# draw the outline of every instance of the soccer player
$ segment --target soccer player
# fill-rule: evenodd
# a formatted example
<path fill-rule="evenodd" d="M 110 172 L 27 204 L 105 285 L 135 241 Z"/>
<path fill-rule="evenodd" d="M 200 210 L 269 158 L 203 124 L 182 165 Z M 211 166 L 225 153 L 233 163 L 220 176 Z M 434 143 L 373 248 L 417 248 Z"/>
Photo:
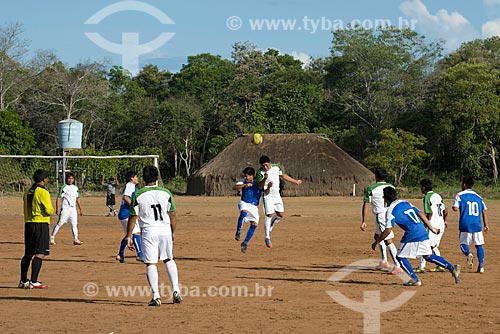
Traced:
<path fill-rule="evenodd" d="M 64 224 L 68 222 L 72 225 L 73 241 L 73 245 L 81 245 L 84 243 L 78 239 L 78 216 L 76 206 L 79 208 L 80 216 L 82 216 L 83 212 L 80 201 L 80 193 L 78 187 L 74 183 L 75 180 L 74 173 L 70 172 L 66 172 L 66 184 L 60 187 L 56 201 L 56 215 L 59 215 L 58 223 L 54 226 L 50 240 L 50 245 L 56 245 L 55 238 L 59 230 Z M 59 199 L 61 199 L 61 208 L 59 213 Z"/>
<path fill-rule="evenodd" d="M 467 258 L 468 269 L 472 269 L 474 257 L 469 248 L 469 243 L 474 243 L 477 253 L 477 257 L 479 262 L 477 270 L 478 273 L 484 273 L 484 252 L 483 243 L 484 245 L 483 227 L 481 224 L 481 216 L 485 233 L 489 230 L 488 220 L 486 212 L 487 208 L 483 200 L 472 188 L 474 184 L 474 179 L 470 176 L 464 176 L 462 179 L 462 191 L 457 194 L 452 208 L 454 212 L 460 210 L 459 229 L 460 233 L 459 235 L 460 249 Z"/>
<path fill-rule="evenodd" d="M 259 187 L 257 182 L 254 180 L 255 170 L 253 167 L 246 167 L 243 171 L 243 178 L 233 186 L 232 190 L 241 190 L 241 199 L 238 205 L 238 207 L 240 214 L 238 219 L 236 232 L 235 236 L 235 240 L 240 241 L 240 233 L 242 228 L 243 222 L 249 222 L 250 226 L 247 232 L 245 239 L 241 244 L 241 252 L 246 253 L 247 246 L 252 237 L 259 222 L 259 211 L 258 207 L 259 201 L 262 191 Z"/>
<path fill-rule="evenodd" d="M 460 265 L 454 266 L 440 256 L 433 254 L 430 245 L 428 234 L 425 226 L 434 233 L 437 234 L 441 231 L 431 225 L 426 216 L 408 201 L 398 200 L 396 190 L 391 187 L 386 187 L 383 191 L 384 200 L 388 207 L 386 214 L 386 225 L 381 235 L 377 237 L 371 247 L 374 251 L 380 241 L 384 240 L 392 231 L 392 228 L 397 224 L 405 231 L 399 245 L 397 255 L 397 259 L 403 269 L 412 279 L 403 285 L 408 286 L 420 286 L 421 282 L 419 278 L 413 270 L 408 258 L 415 258 L 421 255 L 428 261 L 440 266 L 450 271 L 456 283 L 460 282 Z"/>
<path fill-rule="evenodd" d="M 146 186 L 135 193 L 132 199 L 132 203 L 130 207 L 130 214 L 128 222 L 127 233 L 128 245 L 130 249 L 134 249 L 132 236 L 137 218 L 139 216 L 139 222 L 142 232 L 142 242 L 144 257 L 144 262 L 147 268 L 146 273 L 147 278 L 153 292 L 153 297 L 148 305 L 151 306 L 160 306 L 161 302 L 158 284 L 158 273 L 157 268 L 158 258 L 164 262 L 166 269 L 172 285 L 173 295 L 173 303 L 180 303 L 182 299 L 179 288 L 177 266 L 173 257 L 173 246 L 174 234 L 177 222 L 176 215 L 176 207 L 172 193 L 168 189 L 157 186 L 156 184 L 159 174 L 158 170 L 155 166 L 150 165 L 143 167 L 143 176 Z"/>
<path fill-rule="evenodd" d="M 302 180 L 293 178 L 282 171 L 279 165 L 275 164 L 271 164 L 271 159 L 267 156 L 261 156 L 259 160 L 260 167 L 257 174 L 256 181 L 258 182 L 259 188 L 265 191 L 263 198 L 263 205 L 265 216 L 264 221 L 265 239 L 265 243 L 268 248 L 272 248 L 271 236 L 272 232 L 276 225 L 284 216 L 284 205 L 280 193 L 280 179 L 299 185 L 302 184 Z"/>
<path fill-rule="evenodd" d="M 44 257 L 49 254 L 49 231 L 50 217 L 54 212 L 49 193 L 45 188 L 48 183 L 48 173 L 44 170 L 39 169 L 35 171 L 33 178 L 35 183 L 32 186 L 24 195 L 23 199 L 24 205 L 24 222 L 25 220 L 24 233 L 25 252 L 21 262 L 21 275 L 18 287 L 26 289 L 45 289 L 49 287 L 41 283 L 38 279 Z M 32 265 L 31 276 L 31 281 L 27 279 L 27 276 L 30 265 Z"/>
<path fill-rule="evenodd" d="M 369 214 L 369 207 L 368 203 L 371 203 L 372 212 L 374 216 L 375 228 L 374 239 L 376 239 L 382 234 L 385 223 L 387 207 L 385 205 L 383 195 L 383 190 L 388 187 L 394 188 L 393 185 L 385 181 L 388 175 L 387 170 L 381 167 L 377 167 L 374 172 L 376 182 L 367 187 L 364 193 L 362 209 L 362 222 L 359 228 L 364 232 L 366 229 L 366 218 Z M 389 233 L 380 243 L 378 247 L 381 254 L 381 259 L 379 263 L 376 267 L 377 270 L 389 269 L 389 274 L 397 274 L 403 272 L 396 258 L 397 249 L 392 240 L 394 237 L 394 233 Z M 386 248 L 388 248 L 395 266 L 391 266 L 387 260 Z"/>
<path fill-rule="evenodd" d="M 109 178 L 108 183 L 104 182 L 104 176 L 102 176 L 102 186 L 106 189 L 107 193 L 106 198 L 106 206 L 108 207 L 109 211 L 108 216 L 116 215 L 117 214 L 115 208 L 114 210 L 115 200 L 116 188 L 119 184 L 117 178 L 111 177 Z"/>
<path fill-rule="evenodd" d="M 118 254 L 115 259 L 121 263 L 125 263 L 124 251 L 127 246 L 127 241 L 126 237 L 127 233 L 127 226 L 130 213 L 130 206 L 133 195 L 137 191 L 138 177 L 136 171 L 127 171 L 125 174 L 125 179 L 128 181 L 125 187 L 123 192 L 122 197 L 120 208 L 118 214 L 118 218 L 123 228 L 124 232 L 124 236 L 121 242 Z M 133 234 L 132 236 L 136 252 L 137 252 L 137 261 L 143 262 L 143 254 L 142 250 L 139 224 L 136 219 L 136 224 L 133 230 Z"/>
<path fill-rule="evenodd" d="M 420 181 L 421 187 L 421 191 L 424 196 L 423 202 L 424 210 L 423 210 L 427 218 L 433 227 L 437 228 L 440 232 L 438 234 L 434 234 L 429 229 L 429 239 L 433 255 L 434 254 L 440 256 L 439 245 L 447 225 L 446 219 L 448 214 L 448 211 L 439 194 L 433 191 L 432 181 L 429 179 L 424 179 Z M 426 269 L 426 262 L 424 258 L 420 256 L 420 263 L 419 267 L 415 269 L 415 272 L 420 273 L 425 273 Z M 433 272 L 443 272 L 446 270 L 438 265 L 436 267 L 429 270 Z"/>

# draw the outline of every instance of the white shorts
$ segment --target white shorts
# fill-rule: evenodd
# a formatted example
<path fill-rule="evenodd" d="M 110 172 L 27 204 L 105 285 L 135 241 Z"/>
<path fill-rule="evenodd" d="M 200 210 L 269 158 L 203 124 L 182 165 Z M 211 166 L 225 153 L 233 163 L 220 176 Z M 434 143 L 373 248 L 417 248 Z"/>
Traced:
<path fill-rule="evenodd" d="M 274 213 L 277 212 L 284 212 L 284 205 L 281 197 L 279 196 L 264 196 L 263 199 L 263 206 L 265 215 L 269 215 Z"/>
<path fill-rule="evenodd" d="M 472 243 L 475 245 L 483 245 L 484 243 L 484 239 L 483 232 L 481 231 L 479 232 L 460 232 L 459 236 L 459 240 L 460 244 L 466 244 L 468 245 Z"/>
<path fill-rule="evenodd" d="M 142 229 L 142 235 L 141 242 L 143 250 L 144 259 L 144 263 L 148 263 L 153 264 L 158 262 L 158 258 L 162 261 L 167 259 L 172 260 L 173 258 L 173 246 L 172 235 L 171 231 L 170 226 L 166 227 L 150 227 Z"/>
<path fill-rule="evenodd" d="M 76 208 L 65 208 L 61 210 L 58 221 L 57 225 L 63 226 L 66 223 L 70 223 L 73 225 L 77 225 L 78 221 L 77 222 L 77 217 L 78 217 Z"/>
<path fill-rule="evenodd" d="M 127 233 L 128 219 L 119 219 L 119 221 L 121 224 L 124 231 L 125 236 Z M 140 234 L 141 231 L 139 225 L 138 220 L 137 218 L 132 234 Z"/>
<path fill-rule="evenodd" d="M 386 227 L 386 218 L 385 213 L 381 214 L 377 214 L 375 217 L 375 226 L 376 226 L 375 230 L 375 234 L 380 235 L 382 234 Z M 389 240 L 394 238 L 395 236 L 392 230 L 387 237 L 383 240 Z"/>
<path fill-rule="evenodd" d="M 409 258 L 414 259 L 419 256 L 426 255 L 432 255 L 432 250 L 428 239 L 423 241 L 418 242 L 400 243 L 398 249 L 397 256 L 401 258 Z"/>
<path fill-rule="evenodd" d="M 254 222 L 258 224 L 260 219 L 259 210 L 257 206 L 243 201 L 239 201 L 238 207 L 239 211 L 244 211 L 248 212 L 244 219 L 244 222 L 248 222 L 249 223 Z"/>
<path fill-rule="evenodd" d="M 440 233 L 438 234 L 434 234 L 430 229 L 428 233 L 430 245 L 432 247 L 439 247 L 441 239 L 442 239 L 444 232 L 444 228 L 442 229 L 440 229 Z"/>

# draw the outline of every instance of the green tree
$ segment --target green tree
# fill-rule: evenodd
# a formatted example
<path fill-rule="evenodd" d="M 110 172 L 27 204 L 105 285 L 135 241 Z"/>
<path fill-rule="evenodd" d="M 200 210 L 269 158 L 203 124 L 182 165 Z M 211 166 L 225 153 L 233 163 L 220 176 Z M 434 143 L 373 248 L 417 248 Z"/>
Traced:
<path fill-rule="evenodd" d="M 14 112 L 6 110 L 0 110 L 0 154 L 19 155 L 25 155 L 34 153 L 36 145 L 33 130 Z"/>
<path fill-rule="evenodd" d="M 392 127 L 394 123 L 404 112 L 411 113 L 419 112 L 424 106 L 428 95 L 429 77 L 442 50 L 440 43 L 426 43 L 423 36 L 408 29 L 399 30 L 393 27 L 381 28 L 375 31 L 358 27 L 336 30 L 333 34 L 333 40 L 331 48 L 331 56 L 325 68 L 327 72 L 325 78 L 330 105 L 323 117 L 325 125 L 341 120 L 345 129 L 354 126 L 358 129 L 359 137 L 354 149 L 358 148 L 354 155 L 360 157 L 363 153 L 361 148 L 374 144 L 381 130 Z"/>
<path fill-rule="evenodd" d="M 367 156 L 365 160 L 366 165 L 372 169 L 378 166 L 384 166 L 394 178 L 395 185 L 399 185 L 405 176 L 416 174 L 422 167 L 423 163 L 430 155 L 422 149 L 426 141 L 425 137 L 418 135 L 399 129 L 394 130 L 390 129 L 381 130 L 381 138 L 376 145 L 367 149 Z"/>

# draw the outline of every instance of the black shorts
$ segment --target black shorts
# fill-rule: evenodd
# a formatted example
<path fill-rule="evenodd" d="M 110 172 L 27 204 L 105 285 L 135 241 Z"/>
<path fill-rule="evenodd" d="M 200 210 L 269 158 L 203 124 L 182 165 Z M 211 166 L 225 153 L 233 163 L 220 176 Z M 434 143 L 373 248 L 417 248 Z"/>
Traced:
<path fill-rule="evenodd" d="M 107 195 L 106 201 L 106 205 L 108 206 L 111 205 L 115 205 L 115 195 L 113 194 L 111 195 Z"/>
<path fill-rule="evenodd" d="M 49 255 L 49 242 L 50 238 L 49 233 L 49 223 L 40 223 L 26 222 L 25 225 L 25 255 L 31 255 L 40 254 Z"/>

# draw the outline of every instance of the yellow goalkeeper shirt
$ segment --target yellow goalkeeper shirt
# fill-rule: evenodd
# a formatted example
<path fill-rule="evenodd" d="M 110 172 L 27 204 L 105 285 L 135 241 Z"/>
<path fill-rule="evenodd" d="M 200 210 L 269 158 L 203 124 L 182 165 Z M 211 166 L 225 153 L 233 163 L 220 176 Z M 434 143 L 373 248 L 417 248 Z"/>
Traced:
<path fill-rule="evenodd" d="M 50 194 L 44 187 L 38 184 L 34 184 L 24 195 L 23 199 L 24 203 L 24 218 L 25 222 L 42 223 L 46 223 L 50 224 L 50 215 L 54 214 L 54 209 L 51 201 Z"/>

